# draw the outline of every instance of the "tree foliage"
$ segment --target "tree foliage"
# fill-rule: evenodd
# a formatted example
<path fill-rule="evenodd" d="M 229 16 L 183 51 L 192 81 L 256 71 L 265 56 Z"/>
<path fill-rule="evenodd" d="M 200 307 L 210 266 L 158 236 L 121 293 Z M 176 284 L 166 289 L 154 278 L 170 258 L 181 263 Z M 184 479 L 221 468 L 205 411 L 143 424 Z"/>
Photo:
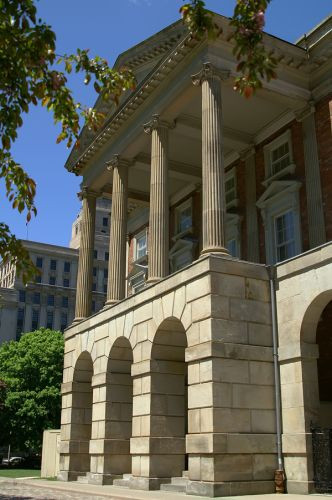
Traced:
<path fill-rule="evenodd" d="M 64 341 L 62 333 L 42 328 L 34 332 L 24 334 L 19 341 L 13 341 L 2 344 L 0 350 L 0 445 L 6 445 L 10 444 L 15 448 L 23 451 L 28 450 L 39 451 L 41 446 L 43 430 L 50 428 L 59 428 L 61 407 L 60 386 L 62 379 Z"/>
<path fill-rule="evenodd" d="M 61 124 L 61 131 L 55 142 L 66 141 L 68 148 L 77 143 L 82 118 L 86 127 L 96 130 L 103 122 L 105 117 L 95 109 L 87 107 L 75 101 L 68 85 L 67 76 L 73 71 L 83 74 L 84 85 L 92 82 L 95 90 L 105 101 L 110 100 L 117 103 L 123 91 L 135 88 L 135 77 L 126 67 L 115 70 L 109 67 L 107 61 L 99 57 L 90 58 L 88 50 L 77 50 L 76 54 L 62 55 L 56 54 L 56 36 L 51 27 L 37 17 L 35 0 L 0 0 L 0 134 L 1 138 L 0 151 L 0 178 L 5 179 L 6 195 L 13 208 L 26 215 L 27 224 L 37 212 L 35 204 L 36 184 L 11 155 L 11 144 L 16 140 L 18 128 L 22 126 L 24 114 L 29 112 L 32 106 L 40 104 L 53 113 L 54 121 Z M 274 78 L 276 61 L 266 53 L 262 40 L 262 32 L 265 22 L 265 11 L 271 0 L 237 0 L 231 24 L 234 28 L 233 37 L 235 44 L 234 52 L 239 62 L 238 69 L 240 76 L 236 79 L 234 88 L 247 97 L 262 85 L 261 80 Z M 28 252 L 11 232 L 6 224 L 0 222 L 0 257 L 5 261 L 13 261 L 25 283 L 39 272 L 30 260 Z M 196 37 L 218 37 L 219 31 L 212 13 L 206 10 L 205 2 L 201 0 L 191 0 L 183 5 L 180 10 L 184 22 Z M 58 68 L 57 64 L 61 64 L 62 71 Z"/>

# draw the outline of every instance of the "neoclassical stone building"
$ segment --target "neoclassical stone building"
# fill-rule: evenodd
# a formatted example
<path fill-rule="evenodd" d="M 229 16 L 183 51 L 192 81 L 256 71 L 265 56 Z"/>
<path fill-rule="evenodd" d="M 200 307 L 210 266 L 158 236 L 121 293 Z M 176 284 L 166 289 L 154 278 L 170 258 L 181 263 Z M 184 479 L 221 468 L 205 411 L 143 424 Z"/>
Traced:
<path fill-rule="evenodd" d="M 109 109 L 101 102 L 96 104 L 108 114 L 105 126 L 95 137 L 83 130 L 79 149 L 72 152 L 65 167 L 79 169 L 82 176 L 83 210 L 75 321 L 66 331 L 61 434 L 60 479 L 121 484 L 132 488 L 178 490 L 209 496 L 274 492 L 275 470 L 285 470 L 288 492 L 311 492 L 325 481 L 313 456 L 312 429 L 332 427 L 330 320 L 332 293 L 332 159 L 331 113 L 332 109 L 332 18 L 327 19 L 294 45 L 265 34 L 263 41 L 279 62 L 277 79 L 268 83 L 251 100 L 244 100 L 232 89 L 236 68 L 227 18 L 216 16 L 223 33 L 216 41 L 196 41 L 178 22 L 119 56 L 115 67 L 130 66 L 138 77 L 137 89 L 125 95 L 118 109 Z M 96 199 L 104 193 L 112 194 L 112 211 L 107 299 L 104 309 L 91 316 L 91 292 L 93 268 L 93 245 Z"/>

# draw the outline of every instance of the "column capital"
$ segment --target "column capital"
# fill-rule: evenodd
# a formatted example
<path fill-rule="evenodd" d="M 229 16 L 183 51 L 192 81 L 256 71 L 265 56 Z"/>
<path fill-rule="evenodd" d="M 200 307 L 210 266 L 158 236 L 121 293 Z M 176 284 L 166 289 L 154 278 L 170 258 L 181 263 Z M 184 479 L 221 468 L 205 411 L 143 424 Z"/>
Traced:
<path fill-rule="evenodd" d="M 119 154 L 115 154 L 110 160 L 106 162 L 106 167 L 108 171 L 113 172 L 114 168 L 124 167 L 128 167 L 127 168 L 131 166 L 133 162 L 129 160 L 124 158 L 120 155 Z"/>
<path fill-rule="evenodd" d="M 88 186 L 84 185 L 83 185 L 80 192 L 77 193 L 78 198 L 82 201 L 83 199 L 92 198 L 97 198 L 102 194 L 98 191 L 95 191 L 89 188 Z"/>
<path fill-rule="evenodd" d="M 161 119 L 159 114 L 153 114 L 151 120 L 143 125 L 144 132 L 148 134 L 148 135 L 152 134 L 152 131 L 157 129 L 164 128 L 171 129 L 175 128 L 175 122 L 169 122 Z"/>
<path fill-rule="evenodd" d="M 307 118 L 311 115 L 315 113 L 316 109 L 315 106 L 315 102 L 312 100 L 310 100 L 305 107 L 295 112 L 296 121 L 301 122 Z"/>
<path fill-rule="evenodd" d="M 230 76 L 230 71 L 225 69 L 220 69 L 216 67 L 209 62 L 203 63 L 202 69 L 197 73 L 191 76 L 192 82 L 194 86 L 200 86 L 202 83 L 204 81 L 211 78 L 218 78 L 222 81 L 228 80 Z"/>

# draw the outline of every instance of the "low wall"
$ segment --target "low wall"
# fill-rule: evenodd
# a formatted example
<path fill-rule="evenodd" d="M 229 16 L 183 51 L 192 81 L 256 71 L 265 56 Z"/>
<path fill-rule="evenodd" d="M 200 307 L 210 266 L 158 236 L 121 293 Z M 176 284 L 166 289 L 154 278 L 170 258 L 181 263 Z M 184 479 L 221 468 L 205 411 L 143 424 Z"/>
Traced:
<path fill-rule="evenodd" d="M 45 430 L 43 434 L 42 460 L 41 469 L 41 477 L 56 477 L 59 471 L 60 447 L 60 429 L 53 430 Z"/>

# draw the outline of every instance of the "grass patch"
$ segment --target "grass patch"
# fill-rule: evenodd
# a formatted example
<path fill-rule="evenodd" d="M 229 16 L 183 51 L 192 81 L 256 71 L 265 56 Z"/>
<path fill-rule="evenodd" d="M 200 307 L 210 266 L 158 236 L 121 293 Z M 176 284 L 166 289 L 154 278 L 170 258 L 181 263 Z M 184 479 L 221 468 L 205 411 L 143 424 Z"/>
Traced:
<path fill-rule="evenodd" d="M 23 477 L 40 477 L 41 470 L 31 469 L 14 469 L 10 468 L 8 469 L 0 469 L 0 477 L 20 478 Z"/>

